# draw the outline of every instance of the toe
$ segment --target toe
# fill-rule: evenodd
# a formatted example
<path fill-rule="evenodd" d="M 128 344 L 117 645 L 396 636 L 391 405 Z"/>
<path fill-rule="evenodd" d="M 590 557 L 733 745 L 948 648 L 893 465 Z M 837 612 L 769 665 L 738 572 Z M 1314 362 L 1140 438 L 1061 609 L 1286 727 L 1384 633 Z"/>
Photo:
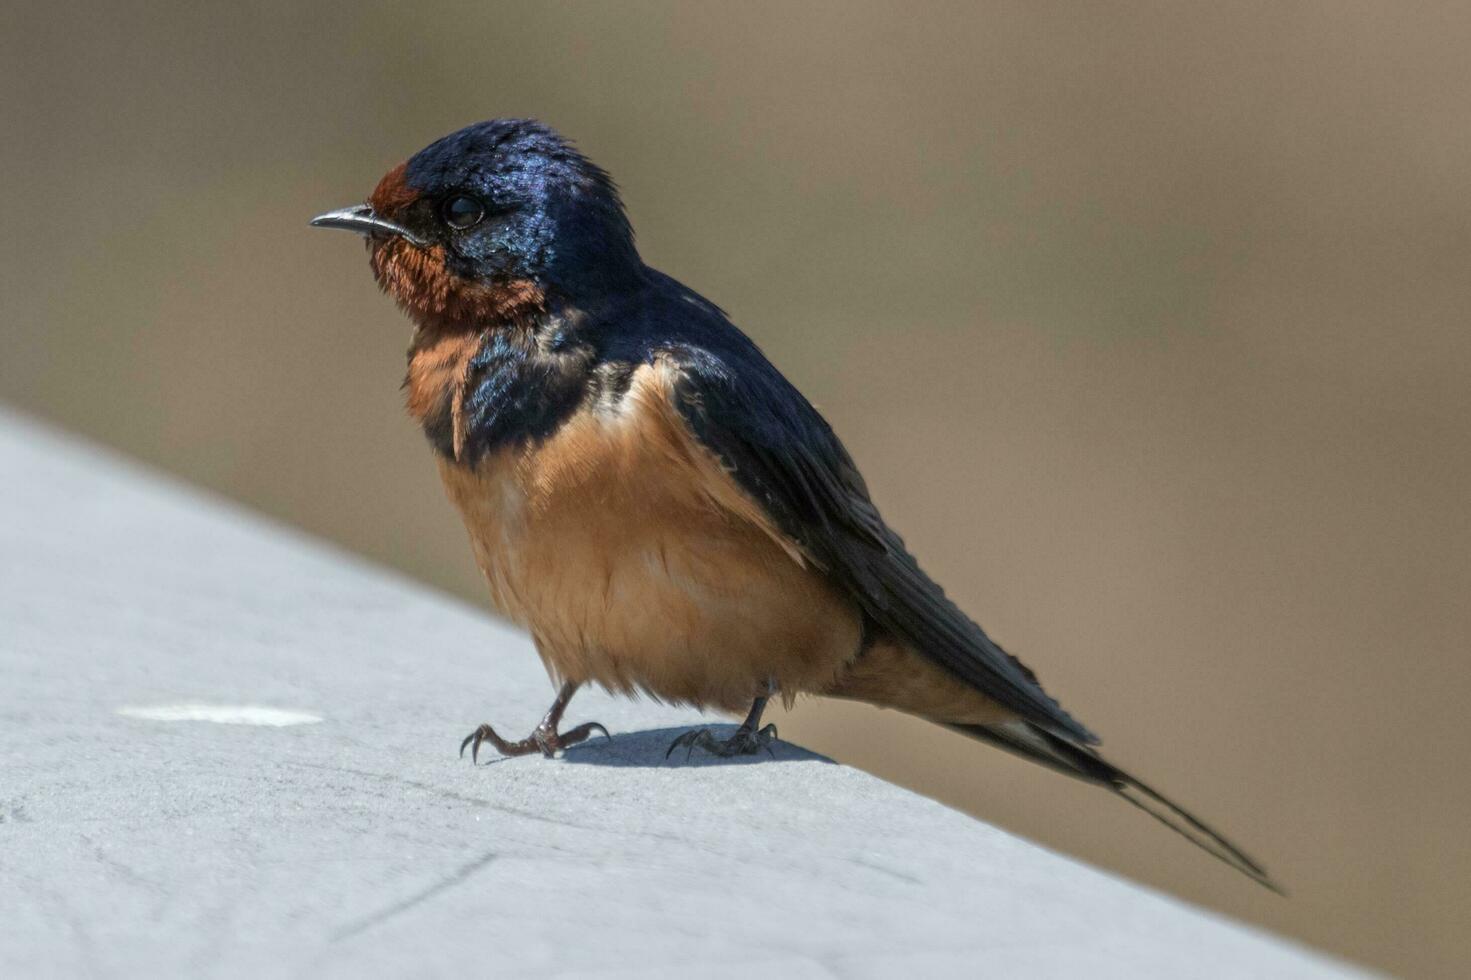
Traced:
<path fill-rule="evenodd" d="M 693 744 L 700 735 L 706 734 L 706 730 L 689 730 L 682 733 L 671 742 L 666 752 L 666 759 L 668 759 L 677 748 L 688 746 L 692 748 Z"/>
<path fill-rule="evenodd" d="M 693 749 L 697 747 L 720 756 L 723 743 L 714 738 L 709 729 L 701 729 L 689 745 L 686 756 L 687 762 L 692 755 Z"/>
<path fill-rule="evenodd" d="M 578 726 L 570 731 L 560 735 L 560 742 L 563 747 L 574 745 L 586 740 L 595 732 L 601 732 L 605 738 L 611 738 L 605 727 L 598 722 L 589 722 Z"/>
<path fill-rule="evenodd" d="M 460 757 L 463 758 L 464 751 L 468 746 L 471 750 L 472 758 L 472 764 L 478 764 L 478 752 L 483 743 L 488 739 L 496 739 L 495 733 L 488 724 L 483 724 L 467 735 L 460 745 Z"/>

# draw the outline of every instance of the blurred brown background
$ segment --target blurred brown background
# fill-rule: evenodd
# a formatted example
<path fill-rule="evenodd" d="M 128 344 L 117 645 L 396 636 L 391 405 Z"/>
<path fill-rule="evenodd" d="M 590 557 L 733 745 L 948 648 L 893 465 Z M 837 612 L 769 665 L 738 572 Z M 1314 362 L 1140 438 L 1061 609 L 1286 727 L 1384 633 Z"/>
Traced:
<path fill-rule="evenodd" d="M 877 499 L 932 572 L 1106 741 L 1110 754 L 1231 831 L 1291 888 L 1283 901 L 1240 880 L 1115 800 L 924 725 L 854 707 L 807 703 L 779 721 L 784 734 L 1083 858 L 1363 962 L 1415 976 L 1462 976 L 1471 958 L 1471 769 L 1466 764 L 1471 614 L 1471 6 L 1314 3 L 915 6 L 802 5 L 218 4 L 7 4 L 0 15 L 2 399 L 482 603 L 480 583 L 421 438 L 399 408 L 407 325 L 372 285 L 360 245 L 305 226 L 313 213 L 362 198 L 382 172 L 442 132 L 490 115 L 533 114 L 561 127 L 621 180 L 646 258 L 723 304 L 828 415 L 865 468 Z"/>

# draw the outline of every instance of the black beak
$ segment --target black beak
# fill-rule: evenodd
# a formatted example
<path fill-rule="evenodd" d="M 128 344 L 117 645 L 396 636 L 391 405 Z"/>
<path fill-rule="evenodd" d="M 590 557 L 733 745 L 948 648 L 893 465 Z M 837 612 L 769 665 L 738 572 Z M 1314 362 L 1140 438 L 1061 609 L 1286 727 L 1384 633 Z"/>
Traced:
<path fill-rule="evenodd" d="M 310 224 L 315 227 L 334 228 L 353 231 L 366 236 L 398 236 L 415 245 L 426 244 L 410 231 L 402 226 L 378 216 L 369 205 L 362 204 L 323 213 L 311 219 Z"/>

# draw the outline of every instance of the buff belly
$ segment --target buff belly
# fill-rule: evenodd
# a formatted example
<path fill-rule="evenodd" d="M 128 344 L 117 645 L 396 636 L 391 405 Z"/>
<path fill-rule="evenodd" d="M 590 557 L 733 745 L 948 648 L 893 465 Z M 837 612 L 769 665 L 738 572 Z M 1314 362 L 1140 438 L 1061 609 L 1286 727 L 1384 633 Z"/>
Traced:
<path fill-rule="evenodd" d="M 493 454 L 472 467 L 442 459 L 441 472 L 449 495 L 463 516 L 493 603 L 502 614 L 528 628 L 549 671 L 559 679 L 598 684 L 612 691 L 648 693 L 663 700 L 742 711 L 773 683 L 788 700 L 800 692 L 830 692 L 861 646 L 861 617 L 855 604 L 827 581 L 690 434 L 670 399 L 673 378 L 663 366 L 643 366 L 618 405 L 579 412 L 550 437 L 530 447 Z"/>

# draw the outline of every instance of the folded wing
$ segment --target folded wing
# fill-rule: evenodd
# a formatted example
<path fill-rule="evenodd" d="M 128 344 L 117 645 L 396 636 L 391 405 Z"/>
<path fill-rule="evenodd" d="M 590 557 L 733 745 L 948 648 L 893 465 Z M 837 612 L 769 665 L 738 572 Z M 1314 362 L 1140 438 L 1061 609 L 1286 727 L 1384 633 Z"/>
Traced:
<path fill-rule="evenodd" d="M 873 622 L 1042 730 L 1082 743 L 1097 743 L 1097 738 L 1046 694 L 1033 673 L 999 646 L 946 596 L 941 588 L 922 571 L 897 534 L 883 522 L 853 461 L 820 413 L 747 342 L 719 350 L 674 344 L 660 352 L 678 370 L 677 406 L 696 438 L 720 458 L 741 486 L 766 509 L 782 530 L 796 541 L 808 557 L 848 590 Z"/>

